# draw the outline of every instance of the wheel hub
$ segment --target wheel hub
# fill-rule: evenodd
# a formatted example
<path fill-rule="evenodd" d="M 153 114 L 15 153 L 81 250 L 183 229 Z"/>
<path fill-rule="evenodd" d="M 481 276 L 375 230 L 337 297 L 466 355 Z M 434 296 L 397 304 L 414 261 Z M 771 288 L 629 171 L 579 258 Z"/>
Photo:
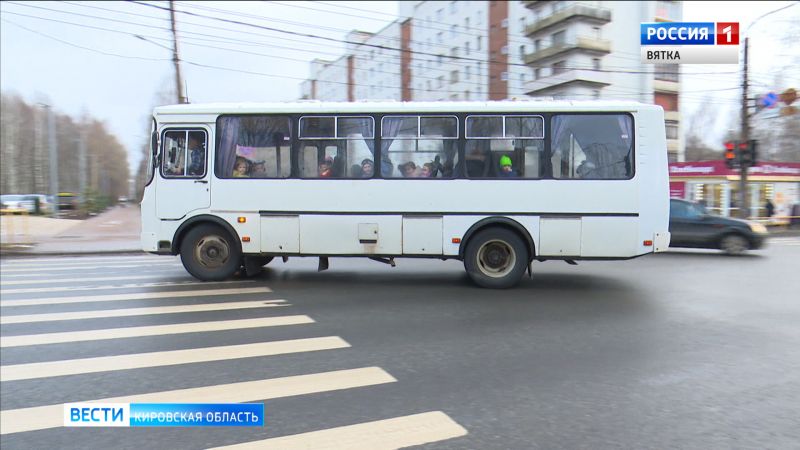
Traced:
<path fill-rule="evenodd" d="M 224 239 L 219 236 L 208 236 L 198 242 L 195 248 L 195 255 L 198 262 L 202 265 L 208 268 L 218 268 L 225 264 L 229 258 L 230 250 L 228 243 Z"/>
<path fill-rule="evenodd" d="M 478 251 L 478 266 L 482 273 L 490 277 L 499 278 L 505 276 L 512 271 L 516 262 L 516 256 L 512 248 L 507 242 L 499 240 L 495 240 L 484 243 Z"/>

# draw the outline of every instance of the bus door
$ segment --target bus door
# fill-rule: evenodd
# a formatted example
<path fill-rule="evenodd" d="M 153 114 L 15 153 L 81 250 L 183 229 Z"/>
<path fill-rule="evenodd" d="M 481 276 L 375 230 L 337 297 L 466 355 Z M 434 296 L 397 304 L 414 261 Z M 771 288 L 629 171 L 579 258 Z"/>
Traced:
<path fill-rule="evenodd" d="M 179 219 L 196 210 L 210 207 L 210 199 L 209 184 L 210 174 L 208 158 L 209 132 L 202 128 L 168 128 L 163 134 L 160 158 L 160 175 L 157 188 L 156 211 L 159 219 Z"/>

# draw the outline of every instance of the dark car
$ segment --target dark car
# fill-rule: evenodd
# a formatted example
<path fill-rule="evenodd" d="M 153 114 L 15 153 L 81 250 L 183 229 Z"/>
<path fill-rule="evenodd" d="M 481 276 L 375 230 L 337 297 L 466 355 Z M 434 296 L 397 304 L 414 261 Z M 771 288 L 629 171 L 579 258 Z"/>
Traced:
<path fill-rule="evenodd" d="M 712 215 L 707 212 L 704 206 L 699 204 L 681 200 L 671 199 L 669 229 L 671 236 L 670 247 L 680 247 L 720 249 L 730 254 L 739 254 L 750 249 L 758 249 L 764 245 L 768 232 L 765 226 L 755 222 Z"/>

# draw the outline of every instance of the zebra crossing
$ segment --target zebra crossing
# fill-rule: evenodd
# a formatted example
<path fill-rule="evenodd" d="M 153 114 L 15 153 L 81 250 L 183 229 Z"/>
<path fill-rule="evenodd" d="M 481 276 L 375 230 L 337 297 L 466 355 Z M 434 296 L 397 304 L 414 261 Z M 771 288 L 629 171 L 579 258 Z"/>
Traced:
<path fill-rule="evenodd" d="M 768 243 L 773 245 L 784 246 L 800 246 L 800 237 L 788 236 L 784 237 L 771 237 L 768 239 Z"/>
<path fill-rule="evenodd" d="M 63 401 L 49 403 L 40 396 L 26 404 L 24 395 L 16 400 L 14 387 L 24 382 L 24 393 L 44 391 L 55 382 L 67 390 L 70 384 L 57 382 L 77 379 L 85 383 L 111 376 L 131 381 L 115 395 L 99 389 L 97 398 L 61 392 L 68 402 L 127 403 L 218 403 L 269 402 L 281 399 L 302 399 L 308 395 L 386 387 L 402 382 L 381 367 L 366 365 L 344 368 L 337 365 L 307 373 L 277 374 L 258 371 L 260 378 L 240 380 L 233 375 L 222 379 L 202 370 L 209 364 L 252 362 L 273 368 L 270 358 L 288 357 L 301 358 L 318 369 L 337 359 L 325 355 L 356 349 L 341 336 L 319 334 L 317 322 L 261 282 L 245 279 L 203 284 L 188 277 L 176 259 L 146 256 L 51 258 L 0 261 L 0 351 L 3 357 L 0 372 L 4 401 L 0 416 L 0 433 L 7 448 L 30 448 L 38 433 L 63 427 Z M 281 433 L 281 429 L 271 429 L 267 419 L 265 429 L 243 436 L 240 443 L 200 441 L 192 447 L 291 449 L 296 448 L 341 448 L 392 449 L 444 441 L 465 436 L 467 430 L 438 408 L 420 411 L 398 411 L 394 418 L 376 414 L 373 420 L 334 426 L 320 425 L 299 433 Z M 125 374 L 170 373 L 192 367 L 194 385 L 175 389 L 137 389 L 137 378 Z M 74 445 L 91 448 L 91 435 L 86 435 L 89 441 Z M 189 341 L 177 339 L 180 335 L 190 337 Z M 191 432 L 181 435 L 191 440 Z M 369 403 L 358 407 L 368 409 Z"/>

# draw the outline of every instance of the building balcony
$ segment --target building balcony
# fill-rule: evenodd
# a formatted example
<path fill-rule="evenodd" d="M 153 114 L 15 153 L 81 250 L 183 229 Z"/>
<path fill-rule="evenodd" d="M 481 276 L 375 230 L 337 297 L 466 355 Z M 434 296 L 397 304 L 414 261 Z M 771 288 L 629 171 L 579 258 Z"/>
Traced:
<path fill-rule="evenodd" d="M 563 88 L 566 85 L 580 85 L 601 88 L 611 84 L 611 78 L 609 73 L 605 72 L 598 72 L 586 69 L 572 69 L 557 74 L 551 75 L 527 82 L 523 87 L 527 95 L 548 95 L 551 90 Z"/>
<path fill-rule="evenodd" d="M 526 27 L 525 32 L 529 37 L 537 33 L 562 23 L 565 21 L 574 19 L 581 20 L 595 24 L 604 24 L 611 21 L 611 10 L 591 5 L 577 3 L 568 6 L 553 14 L 531 24 Z M 527 7 L 531 7 L 534 2 L 525 2 Z"/>
<path fill-rule="evenodd" d="M 611 41 L 602 39 L 594 39 L 587 37 L 578 36 L 577 38 L 566 42 L 554 44 L 549 47 L 541 49 L 525 55 L 524 61 L 526 65 L 534 65 L 540 61 L 556 57 L 564 54 L 568 52 L 579 50 L 597 54 L 607 54 L 611 52 Z"/>
<path fill-rule="evenodd" d="M 675 93 L 679 93 L 680 89 L 680 85 L 678 82 L 665 80 L 655 79 L 653 84 L 654 88 L 654 91 L 660 92 Z"/>

